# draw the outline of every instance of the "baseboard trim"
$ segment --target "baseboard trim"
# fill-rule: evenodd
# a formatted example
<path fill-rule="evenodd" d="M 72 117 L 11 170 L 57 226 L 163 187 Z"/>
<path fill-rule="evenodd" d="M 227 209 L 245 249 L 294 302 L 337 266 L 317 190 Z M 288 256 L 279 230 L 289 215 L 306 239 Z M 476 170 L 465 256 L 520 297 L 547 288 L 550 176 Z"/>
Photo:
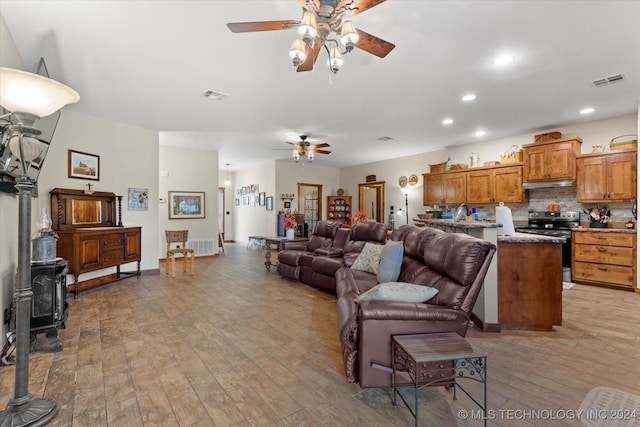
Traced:
<path fill-rule="evenodd" d="M 497 332 L 497 333 L 501 332 L 502 328 L 500 323 L 486 323 L 474 314 L 472 312 L 471 319 L 478 328 L 484 332 Z"/>
<path fill-rule="evenodd" d="M 218 253 L 216 254 L 211 255 L 197 256 L 194 258 L 199 259 L 215 258 L 220 257 L 220 253 Z M 159 261 L 159 264 L 163 264 L 166 262 L 166 258 L 161 258 L 157 261 Z M 181 260 L 181 257 L 177 258 L 176 259 L 176 263 L 180 262 L 182 262 L 177 260 Z"/>

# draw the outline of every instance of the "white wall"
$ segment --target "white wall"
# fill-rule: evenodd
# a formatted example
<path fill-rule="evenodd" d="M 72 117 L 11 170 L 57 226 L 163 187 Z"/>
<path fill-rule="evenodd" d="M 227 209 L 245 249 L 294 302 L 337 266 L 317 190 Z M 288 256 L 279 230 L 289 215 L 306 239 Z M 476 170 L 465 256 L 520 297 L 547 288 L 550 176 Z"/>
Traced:
<path fill-rule="evenodd" d="M 280 201 L 276 196 L 275 161 L 268 161 L 257 166 L 237 171 L 234 175 L 234 181 L 230 187 L 229 193 L 233 196 L 232 202 L 228 204 L 227 210 L 231 212 L 231 217 L 233 221 L 233 240 L 241 242 L 247 242 L 249 236 L 274 236 L 277 234 L 276 229 L 277 215 L 276 200 Z M 235 206 L 233 202 L 237 196 L 237 190 L 250 185 L 258 185 L 258 192 L 265 192 L 265 198 L 272 195 L 274 199 L 274 209 L 271 211 L 267 211 L 266 206 L 260 206 L 258 202 L 256 193 L 255 206 L 245 205 Z"/>
<path fill-rule="evenodd" d="M 218 206 L 218 151 L 177 148 L 176 146 L 160 145 L 158 159 L 159 170 L 156 174 L 159 178 L 158 194 L 156 198 L 163 198 L 166 202 L 157 204 L 159 219 L 159 233 L 157 237 L 155 255 L 159 258 L 165 259 L 166 247 L 165 230 L 189 230 L 189 240 L 203 239 L 215 241 L 217 248 L 218 224 L 217 218 Z M 205 219 L 169 219 L 169 210 L 168 195 L 169 191 L 182 191 L 205 192 Z M 197 134 L 186 133 L 170 135 L 164 131 L 160 136 L 161 143 L 164 138 L 176 138 L 181 139 L 198 138 Z"/>

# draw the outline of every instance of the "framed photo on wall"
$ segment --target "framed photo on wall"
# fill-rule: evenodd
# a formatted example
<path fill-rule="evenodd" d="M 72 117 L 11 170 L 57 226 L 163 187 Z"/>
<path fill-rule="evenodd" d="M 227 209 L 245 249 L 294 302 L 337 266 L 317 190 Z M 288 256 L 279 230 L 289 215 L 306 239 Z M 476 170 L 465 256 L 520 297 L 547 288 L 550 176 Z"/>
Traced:
<path fill-rule="evenodd" d="M 68 149 L 68 177 L 71 178 L 86 179 L 99 181 L 100 171 L 100 156 Z"/>
<path fill-rule="evenodd" d="M 284 208 L 286 209 L 290 209 L 291 207 L 291 202 L 285 201 L 284 204 Z"/>
<path fill-rule="evenodd" d="M 273 196 L 270 196 L 266 197 L 266 210 L 271 211 L 273 210 Z"/>
<path fill-rule="evenodd" d="M 196 219 L 205 218 L 205 192 L 185 192 L 169 191 L 169 219 Z"/>
<path fill-rule="evenodd" d="M 259 204 L 260 206 L 264 206 L 265 204 L 265 192 L 260 192 L 259 195 Z"/>
<path fill-rule="evenodd" d="M 149 192 L 147 188 L 129 188 L 128 193 L 127 204 L 128 210 L 139 211 L 148 211 L 148 196 Z"/>

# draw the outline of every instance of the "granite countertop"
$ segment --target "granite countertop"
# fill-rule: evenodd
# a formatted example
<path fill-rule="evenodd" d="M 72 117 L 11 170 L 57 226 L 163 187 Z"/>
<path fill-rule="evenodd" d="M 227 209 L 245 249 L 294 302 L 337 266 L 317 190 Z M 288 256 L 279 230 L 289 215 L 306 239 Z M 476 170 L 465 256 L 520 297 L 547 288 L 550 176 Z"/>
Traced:
<path fill-rule="evenodd" d="M 634 234 L 636 233 L 636 229 L 617 228 L 589 228 L 585 227 L 583 228 L 572 228 L 572 231 L 577 232 L 596 232 L 600 233 L 604 232 L 605 233 L 610 232 L 623 233 Z"/>
<path fill-rule="evenodd" d="M 451 219 L 413 219 L 414 222 L 423 223 L 427 225 L 441 226 L 445 226 L 455 228 L 475 229 L 490 228 L 497 228 L 501 226 L 501 224 L 496 224 L 495 222 L 481 221 L 474 222 L 460 221 L 456 222 Z"/>
<path fill-rule="evenodd" d="M 505 243 L 565 243 L 566 239 L 562 237 L 558 237 L 541 235 L 516 232 L 514 236 L 497 235 L 497 242 L 500 243 L 504 242 Z"/>

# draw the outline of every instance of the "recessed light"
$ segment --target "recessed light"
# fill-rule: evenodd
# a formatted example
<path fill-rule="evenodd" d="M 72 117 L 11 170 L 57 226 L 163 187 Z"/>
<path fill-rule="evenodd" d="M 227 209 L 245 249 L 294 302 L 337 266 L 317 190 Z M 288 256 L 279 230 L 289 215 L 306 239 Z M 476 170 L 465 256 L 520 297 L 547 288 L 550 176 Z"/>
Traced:
<path fill-rule="evenodd" d="M 478 130 L 475 134 L 475 136 L 480 137 L 485 135 L 485 132 L 482 130 Z"/>
<path fill-rule="evenodd" d="M 580 109 L 580 114 L 589 114 L 594 112 L 595 110 L 594 108 L 588 107 L 590 108 L 585 108 L 581 110 Z"/>
<path fill-rule="evenodd" d="M 443 126 L 444 125 L 449 125 L 453 123 L 453 119 L 449 118 L 447 118 L 442 121 Z"/>
<path fill-rule="evenodd" d="M 501 55 L 494 59 L 493 64 L 497 66 L 500 66 L 508 64 L 512 62 L 514 58 L 512 55 L 505 54 L 507 55 Z"/>
<path fill-rule="evenodd" d="M 462 100 L 466 102 L 474 100 L 477 97 L 475 96 L 477 95 L 469 93 L 471 94 L 467 94 L 462 97 Z"/>

